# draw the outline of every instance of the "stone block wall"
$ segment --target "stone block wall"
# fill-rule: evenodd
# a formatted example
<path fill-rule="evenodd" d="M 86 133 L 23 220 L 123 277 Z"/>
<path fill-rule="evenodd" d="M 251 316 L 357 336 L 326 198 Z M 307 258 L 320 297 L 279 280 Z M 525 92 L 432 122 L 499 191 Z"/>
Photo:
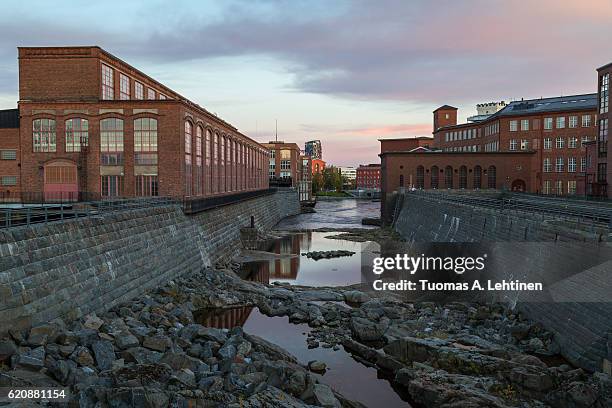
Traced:
<path fill-rule="evenodd" d="M 504 293 L 498 294 L 498 299 L 504 299 L 526 316 L 540 323 L 555 334 L 562 353 L 571 363 L 591 371 L 600 371 L 612 362 L 612 319 L 612 299 L 610 295 L 612 288 L 610 231 L 604 226 L 590 225 L 582 221 L 529 212 L 488 208 L 445 201 L 442 197 L 426 197 L 415 194 L 405 194 L 393 226 L 407 242 L 485 242 L 497 257 L 494 279 L 525 278 L 521 281 L 544 282 L 544 292 L 529 295 L 525 292 Z"/>
<path fill-rule="evenodd" d="M 173 205 L 113 213 L 103 216 L 0 230 L 0 334 L 11 328 L 27 327 L 58 318 L 71 319 L 96 311 L 102 311 L 182 274 L 188 273 L 209 265 L 217 259 L 230 256 L 240 248 L 240 228 L 249 226 L 251 216 L 255 216 L 255 226 L 264 230 L 272 228 L 282 218 L 299 213 L 299 202 L 296 190 L 280 190 L 274 194 L 220 207 L 194 215 L 184 215 L 179 205 Z"/>

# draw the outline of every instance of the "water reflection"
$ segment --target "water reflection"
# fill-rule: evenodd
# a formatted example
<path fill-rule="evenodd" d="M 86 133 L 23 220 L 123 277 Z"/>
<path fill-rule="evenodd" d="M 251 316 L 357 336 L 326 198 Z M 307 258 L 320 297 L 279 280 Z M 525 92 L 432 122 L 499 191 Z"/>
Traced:
<path fill-rule="evenodd" d="M 310 232 L 299 233 L 277 240 L 268 251 L 285 256 L 278 259 L 267 261 L 248 262 L 243 264 L 242 278 L 265 283 L 279 281 L 298 285 L 317 286 L 341 286 L 354 284 L 362 282 L 362 273 L 371 273 L 370 269 L 362 272 L 362 255 L 372 254 L 380 249 L 377 243 L 364 243 L 324 238 L 328 236 L 339 234 L 339 232 Z M 300 254 L 312 251 L 326 251 L 328 250 L 348 250 L 356 253 L 353 256 L 318 260 L 310 259 Z"/>
<path fill-rule="evenodd" d="M 324 361 L 329 369 L 323 375 L 315 374 L 323 382 L 331 386 L 350 399 L 358 401 L 370 407 L 407 407 L 411 406 L 405 401 L 407 395 L 397 393 L 401 390 L 394 389 L 385 373 L 364 365 L 355 360 L 350 354 L 342 350 L 336 351 L 324 348 L 308 349 L 305 339 L 311 328 L 305 324 L 290 324 L 287 317 L 269 317 L 262 314 L 256 309 L 244 306 L 239 308 L 229 309 L 209 309 L 198 311 L 194 315 L 196 322 L 205 326 L 229 329 L 236 326 L 242 326 L 245 332 L 259 336 L 283 348 L 296 357 L 300 363 L 305 365 L 312 360 Z"/>

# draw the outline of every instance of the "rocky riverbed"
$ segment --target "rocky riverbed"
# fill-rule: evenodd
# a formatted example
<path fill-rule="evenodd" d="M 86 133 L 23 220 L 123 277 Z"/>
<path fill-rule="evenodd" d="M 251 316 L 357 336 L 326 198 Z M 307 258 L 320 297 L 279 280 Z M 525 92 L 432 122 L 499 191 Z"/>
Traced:
<path fill-rule="evenodd" d="M 413 406 L 440 407 L 607 407 L 612 405 L 612 380 L 603 374 L 589 374 L 556 360 L 558 348 L 550 333 L 499 305 L 406 303 L 390 295 L 375 297 L 351 288 L 317 288 L 266 284 L 242 280 L 235 273 L 240 265 L 228 264 L 180 278 L 97 316 L 92 314 L 73 322 L 54 321 L 27 331 L 11 331 L 11 336 L 0 341 L 0 386 L 23 385 L 68 386 L 73 391 L 73 403 L 84 407 L 173 406 L 267 407 L 357 407 L 361 405 L 324 384 L 314 373 L 324 370 L 324 361 L 302 365 L 284 350 L 237 327 L 228 330 L 205 327 L 195 322 L 194 314 L 203 309 L 252 306 L 269 316 L 288 316 L 291 322 L 307 323 L 312 328 L 307 339 L 309 347 L 324 347 L 352 353 L 357 360 L 386 372 L 396 386 L 408 391 Z"/>

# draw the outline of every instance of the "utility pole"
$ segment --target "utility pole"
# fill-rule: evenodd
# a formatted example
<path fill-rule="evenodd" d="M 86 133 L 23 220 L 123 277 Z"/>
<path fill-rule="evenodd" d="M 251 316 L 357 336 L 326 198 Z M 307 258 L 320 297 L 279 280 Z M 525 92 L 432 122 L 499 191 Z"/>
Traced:
<path fill-rule="evenodd" d="M 275 141 L 278 142 L 278 121 L 279 120 L 275 119 Z"/>

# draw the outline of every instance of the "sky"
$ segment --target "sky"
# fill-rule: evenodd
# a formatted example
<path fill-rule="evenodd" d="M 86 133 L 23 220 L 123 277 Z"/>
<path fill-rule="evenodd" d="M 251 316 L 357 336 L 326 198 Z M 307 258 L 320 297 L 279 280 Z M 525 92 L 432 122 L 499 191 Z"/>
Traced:
<path fill-rule="evenodd" d="M 15 107 L 18 99 L 17 46 L 98 45 L 219 116 L 259 142 L 273 140 L 277 120 L 279 140 L 296 142 L 303 148 L 305 140 L 322 140 L 324 161 L 346 167 L 378 161 L 379 139 L 432 135 L 432 110 L 447 103 L 459 108 L 459 121 L 474 114 L 476 103 L 596 92 L 596 68 L 612 61 L 612 0 L 499 0 L 365 0 L 343 1 L 293 0 L 141 1 L 131 0 L 95 2 L 54 0 L 50 1 L 3 1 L 0 16 L 0 109 Z"/>

